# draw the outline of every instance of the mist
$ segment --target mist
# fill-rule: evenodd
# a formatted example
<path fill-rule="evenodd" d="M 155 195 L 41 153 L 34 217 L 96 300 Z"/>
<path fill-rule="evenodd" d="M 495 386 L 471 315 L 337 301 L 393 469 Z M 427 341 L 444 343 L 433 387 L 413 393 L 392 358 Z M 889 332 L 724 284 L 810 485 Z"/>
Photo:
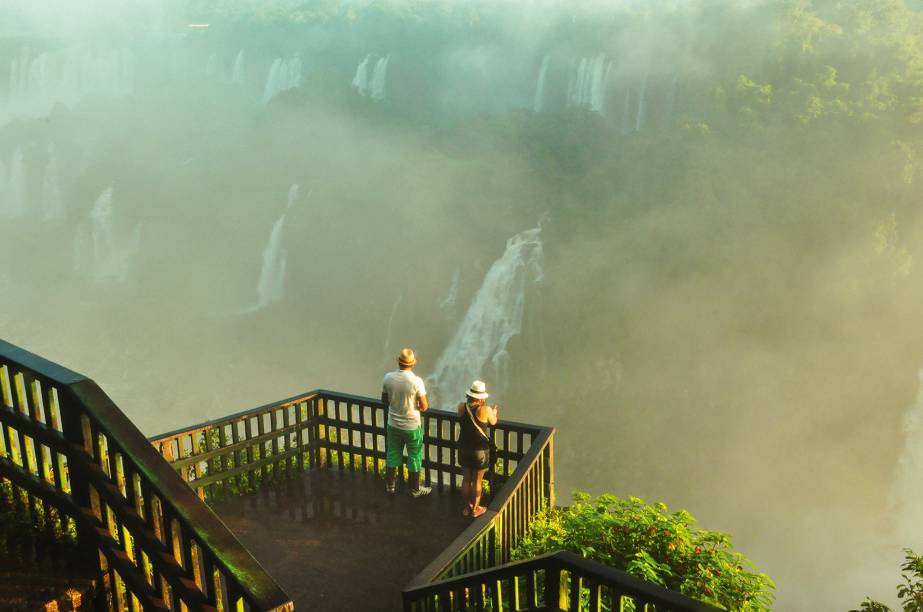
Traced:
<path fill-rule="evenodd" d="M 917 333 L 923 305 L 920 138 L 923 24 L 916 4 L 697 0 L 666 2 L 213 2 L 17 1 L 0 5 L 0 256 L 0 336 L 93 378 L 148 436 L 320 387 L 373 396 L 402 346 L 413 346 L 436 405 L 454 404 L 465 391 L 453 382 L 479 368 L 506 419 L 556 426 L 557 488 L 563 504 L 573 489 L 637 496 L 691 511 L 705 528 L 724 531 L 778 586 L 777 610 L 849 609 L 868 596 L 893 604 L 902 547 L 920 547 L 923 334 Z"/>

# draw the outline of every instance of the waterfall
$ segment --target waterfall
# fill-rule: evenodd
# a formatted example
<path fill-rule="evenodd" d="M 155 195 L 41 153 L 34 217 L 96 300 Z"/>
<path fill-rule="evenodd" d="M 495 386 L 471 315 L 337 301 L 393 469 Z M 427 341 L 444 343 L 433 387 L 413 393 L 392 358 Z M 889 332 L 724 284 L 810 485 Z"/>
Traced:
<path fill-rule="evenodd" d="M 17 148 L 14 152 L 10 164 L 6 187 L 6 198 L 5 205 L 2 212 L 6 217 L 21 217 L 25 212 L 26 197 L 25 191 L 26 185 L 24 163 L 24 157 L 21 148 Z"/>
<path fill-rule="evenodd" d="M 296 184 L 291 184 L 288 194 L 286 210 L 289 210 L 297 200 L 300 190 L 300 185 Z"/>
<path fill-rule="evenodd" d="M 356 89 L 359 94 L 363 96 L 367 96 L 369 88 L 368 64 L 372 55 L 370 54 L 363 59 L 357 67 L 355 75 L 352 81 L 352 87 Z"/>
<path fill-rule="evenodd" d="M 568 106 L 583 108 L 596 112 L 602 112 L 604 107 L 606 87 L 611 66 L 611 62 L 607 64 L 605 55 L 599 55 L 581 59 L 575 75 L 571 80 L 568 90 Z"/>
<path fill-rule="evenodd" d="M 379 57 L 370 73 L 369 64 L 373 54 L 368 54 L 358 65 L 353 79 L 351 85 L 362 97 L 369 97 L 373 100 L 380 101 L 385 99 L 386 95 L 386 85 L 387 69 L 390 56 Z"/>
<path fill-rule="evenodd" d="M 44 211 L 44 220 L 55 220 L 64 217 L 63 201 L 60 188 L 58 173 L 58 166 L 55 146 L 52 143 L 48 148 L 48 160 L 43 177 L 42 186 L 42 204 Z"/>
<path fill-rule="evenodd" d="M 287 263 L 286 256 L 282 246 L 282 230 L 285 218 L 284 213 L 273 225 L 268 242 L 262 254 L 263 262 L 257 285 L 257 301 L 252 310 L 256 310 L 277 301 L 281 300 L 283 293 L 285 272 Z"/>
<path fill-rule="evenodd" d="M 127 278 L 130 264 L 140 249 L 140 227 L 136 226 L 125 242 L 118 240 L 113 219 L 113 188 L 110 186 L 103 191 L 95 202 L 90 214 L 90 228 L 88 234 L 84 228 L 78 229 L 75 239 L 75 268 L 82 271 L 87 260 L 91 263 L 93 276 L 96 281 L 123 281 Z"/>
<path fill-rule="evenodd" d="M 284 59 L 279 57 L 274 60 L 270 68 L 267 78 L 261 103 L 266 104 L 275 96 L 284 91 L 298 87 L 301 83 L 302 64 L 300 54 L 296 53 L 290 59 Z"/>
<path fill-rule="evenodd" d="M 550 56 L 546 54 L 543 58 L 537 79 L 536 87 L 533 104 L 533 112 L 538 113 L 542 112 L 544 109 L 545 85 L 547 72 L 550 62 Z"/>
<path fill-rule="evenodd" d="M 97 280 L 107 275 L 109 264 L 113 258 L 114 250 L 114 240 L 111 216 L 112 210 L 112 204 L 113 188 L 110 186 L 102 192 L 95 202 L 90 214 L 92 247 L 93 257 Z"/>
<path fill-rule="evenodd" d="M 383 345 L 383 353 L 381 365 L 383 367 L 393 363 L 394 355 L 391 348 L 393 324 L 403 298 L 403 291 L 401 291 L 393 304 L 386 329 L 386 333 Z"/>
<path fill-rule="evenodd" d="M 286 209 L 274 224 L 270 232 L 269 238 L 262 254 L 262 265 L 256 288 L 257 302 L 244 312 L 252 312 L 258 310 L 282 299 L 283 295 L 285 275 L 287 264 L 287 257 L 282 242 L 282 232 L 286 216 L 288 212 L 297 200 L 300 189 L 299 184 L 293 184 L 289 189 Z"/>
<path fill-rule="evenodd" d="M 114 96 L 124 95 L 133 91 L 134 69 L 132 56 L 128 53 L 115 51 L 102 54 L 92 54 L 83 49 L 77 47 L 54 52 L 45 52 L 33 57 L 29 50 L 25 49 L 10 62 L 8 96 L 5 111 L 6 119 L 46 116 L 56 104 L 74 105 L 86 96 L 100 94 Z"/>
<path fill-rule="evenodd" d="M 599 56 L 594 68 L 593 79 L 593 86 L 590 93 L 590 98 L 589 102 L 591 110 L 602 113 L 604 109 L 605 97 L 609 74 L 611 70 L 611 62 L 607 63 L 605 61 L 604 56 Z"/>
<path fill-rule="evenodd" d="M 439 306 L 450 323 L 454 323 L 456 316 L 456 306 L 460 280 L 460 268 L 456 268 L 452 278 L 450 286 L 444 299 L 440 301 Z"/>
<path fill-rule="evenodd" d="M 243 73 L 244 51 L 240 50 L 236 57 L 232 70 L 231 83 L 243 83 Z"/>
<path fill-rule="evenodd" d="M 648 76 L 646 73 L 643 78 L 640 91 L 639 102 L 636 116 L 635 127 L 635 131 L 640 131 L 646 118 L 646 93 Z"/>
<path fill-rule="evenodd" d="M 428 384 L 435 392 L 436 402 L 445 408 L 460 400 L 471 381 L 479 378 L 485 380 L 492 390 L 502 392 L 507 383 L 510 358 L 507 348 L 509 340 L 521 333 L 527 288 L 543 279 L 543 252 L 539 226 L 516 235 L 508 240 L 504 254 L 491 266 L 456 332 L 443 352 L 437 360 Z"/>
<path fill-rule="evenodd" d="M 207 78 L 215 78 L 218 74 L 218 59 L 217 54 L 213 53 L 208 56 L 206 64 L 206 68 L 205 73 Z"/>
<path fill-rule="evenodd" d="M 918 373 L 920 386 L 916 402 L 907 411 L 903 422 L 904 446 L 897 463 L 889 501 L 891 512 L 895 520 L 895 531 L 902 541 L 911 542 L 923 539 L 923 523 L 918 519 L 923 511 L 923 481 L 920 477 L 923 472 L 923 368 Z"/>
<path fill-rule="evenodd" d="M 665 123 L 668 127 L 672 127 L 673 114 L 678 77 L 678 75 L 673 77 L 667 97 L 666 96 L 664 107 Z"/>
<path fill-rule="evenodd" d="M 390 56 L 386 56 L 377 60 L 370 82 L 369 89 L 369 95 L 371 99 L 379 101 L 384 100 L 386 96 L 386 76 L 388 64 Z"/>

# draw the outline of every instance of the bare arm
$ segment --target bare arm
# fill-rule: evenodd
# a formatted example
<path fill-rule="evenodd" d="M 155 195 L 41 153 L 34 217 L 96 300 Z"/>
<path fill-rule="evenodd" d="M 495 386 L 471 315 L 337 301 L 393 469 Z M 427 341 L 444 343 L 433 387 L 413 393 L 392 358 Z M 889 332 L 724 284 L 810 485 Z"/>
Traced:
<path fill-rule="evenodd" d="M 417 395 L 417 402 L 418 408 L 421 413 L 427 411 L 429 406 L 428 405 L 428 401 L 426 395 Z"/>
<path fill-rule="evenodd" d="M 485 410 L 487 414 L 488 422 L 492 426 L 496 426 L 498 419 L 498 406 L 494 405 L 495 406 L 485 406 Z"/>

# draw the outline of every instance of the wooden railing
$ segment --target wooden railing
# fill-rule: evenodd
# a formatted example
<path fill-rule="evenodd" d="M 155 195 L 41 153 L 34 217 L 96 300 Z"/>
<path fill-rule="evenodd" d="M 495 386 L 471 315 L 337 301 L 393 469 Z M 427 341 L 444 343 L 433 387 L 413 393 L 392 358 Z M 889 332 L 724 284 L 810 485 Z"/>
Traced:
<path fill-rule="evenodd" d="M 532 610 L 559 610 L 573 612 L 593 612 L 633 609 L 639 612 L 713 612 L 718 608 L 590 560 L 568 551 L 553 553 L 407 589 L 403 592 L 405 612 L 462 612 L 470 610 L 490 610 L 494 612 L 514 612 Z M 632 600 L 633 608 L 626 606 L 626 600 Z"/>
<path fill-rule="evenodd" d="M 161 454 L 204 499 L 225 492 L 246 490 L 277 474 L 284 475 L 308 467 L 348 469 L 384 475 L 387 409 L 380 400 L 326 390 L 315 390 L 262 406 L 152 437 L 150 441 Z M 432 409 L 423 414 L 425 450 L 423 465 L 426 482 L 452 489 L 460 487 L 462 470 L 455 463 L 458 415 L 445 411 Z M 552 429 L 502 421 L 492 431 L 498 448 L 496 468 L 489 478 L 495 491 L 514 479 L 523 461 L 532 458 L 535 440 L 550 444 Z M 548 475 L 540 481 L 529 479 L 529 492 L 534 497 L 542 496 L 553 503 L 553 482 L 548 459 Z M 520 516 L 514 526 L 524 524 Z"/>
<path fill-rule="evenodd" d="M 387 409 L 380 400 L 318 389 L 291 398 L 154 437 L 150 440 L 163 456 L 203 498 L 252 489 L 268 477 L 285 476 L 306 466 L 358 470 L 381 476 L 384 470 Z M 490 480 L 492 493 L 487 512 L 479 517 L 411 582 L 413 586 L 506 563 L 537 512 L 554 504 L 553 429 L 501 420 L 492 432 L 497 449 L 497 462 Z M 424 413 L 424 469 L 427 482 L 452 489 L 460 487 L 462 469 L 455 464 L 458 414 L 432 409 Z"/>
<path fill-rule="evenodd" d="M 47 529 L 73 532 L 85 559 L 97 566 L 112 610 L 160 610 L 292 610 L 292 602 L 204 503 L 189 489 L 140 432 L 93 381 L 6 342 L 0 341 L 0 476 L 35 522 L 53 525 Z"/>

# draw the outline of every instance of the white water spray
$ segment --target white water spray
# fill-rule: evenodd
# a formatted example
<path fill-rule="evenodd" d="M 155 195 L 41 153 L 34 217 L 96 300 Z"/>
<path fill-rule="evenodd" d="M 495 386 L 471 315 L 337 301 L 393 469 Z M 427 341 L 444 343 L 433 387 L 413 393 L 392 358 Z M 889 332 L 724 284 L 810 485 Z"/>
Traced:
<path fill-rule="evenodd" d="M 450 323 L 454 323 L 456 316 L 456 308 L 460 279 L 460 268 L 456 268 L 448 291 L 444 299 L 440 301 L 439 306 L 446 318 Z"/>
<path fill-rule="evenodd" d="M 90 214 L 90 224 L 89 239 L 92 256 L 93 275 L 96 281 L 126 281 L 130 265 L 140 248 L 140 227 L 135 227 L 128 239 L 123 242 L 118 238 L 113 221 L 113 188 L 110 186 L 102 192 L 95 202 Z M 86 237 L 78 232 L 75 245 L 76 265 L 80 266 L 85 257 Z"/>
<path fill-rule="evenodd" d="M 236 56 L 232 71 L 231 80 L 232 83 L 243 83 L 244 79 L 244 51 L 240 50 Z"/>
<path fill-rule="evenodd" d="M 273 98 L 280 93 L 297 87 L 301 84 L 302 64 L 300 54 L 296 53 L 291 58 L 285 59 L 280 57 L 275 59 L 270 68 L 267 78 L 261 103 L 266 104 Z"/>
<path fill-rule="evenodd" d="M 604 55 L 599 55 L 581 59 L 575 75 L 571 80 L 568 93 L 568 104 L 573 107 L 584 108 L 596 112 L 603 112 L 605 104 L 605 95 L 611 63 L 607 63 Z"/>
<path fill-rule="evenodd" d="M 377 61 L 370 81 L 369 90 L 369 97 L 374 100 L 380 101 L 385 99 L 386 95 L 386 83 L 387 69 L 390 56 L 386 56 Z"/>
<path fill-rule="evenodd" d="M 636 116 L 635 127 L 635 131 L 640 131 L 642 128 L 646 118 L 646 92 L 648 79 L 648 75 L 646 73 L 642 81 L 639 98 L 639 102 Z"/>
<path fill-rule="evenodd" d="M 446 407 L 461 399 L 472 380 L 481 378 L 493 389 L 501 393 L 507 384 L 510 356 L 506 348 L 510 339 L 521 333 L 527 288 L 543 279 L 543 252 L 539 226 L 516 235 L 508 240 L 504 254 L 489 269 L 458 329 L 446 348 L 438 359 L 428 384 L 434 391 L 435 402 Z"/>
<path fill-rule="evenodd" d="M 358 65 L 353 79 L 351 84 L 353 88 L 355 88 L 360 95 L 365 96 L 368 94 L 369 84 L 368 65 L 372 54 L 368 54 Z"/>
<path fill-rule="evenodd" d="M 33 56 L 28 49 L 23 49 L 19 55 L 10 61 L 8 95 L 5 107 L 0 109 L 0 120 L 47 116 L 56 104 L 74 105 L 89 95 L 122 96 L 134 90 L 134 60 L 131 54 L 120 51 L 93 53 L 77 47 L 55 52 L 48 52 Z"/>
<path fill-rule="evenodd" d="M 672 126 L 674 108 L 678 77 L 679 76 L 674 76 L 671 82 L 670 88 L 664 104 L 664 108 L 665 122 L 668 127 Z"/>
<path fill-rule="evenodd" d="M 206 68 L 205 73 L 207 78 L 214 78 L 218 76 L 218 58 L 217 54 L 213 53 L 208 56 L 206 64 Z"/>
<path fill-rule="evenodd" d="M 550 56 L 545 54 L 537 77 L 536 88 L 533 103 L 533 112 L 538 113 L 542 112 L 544 109 L 546 75 L 550 62 Z"/>
<path fill-rule="evenodd" d="M 368 54 L 358 65 L 353 79 L 351 85 L 361 96 L 370 98 L 377 101 L 385 100 L 386 96 L 387 70 L 390 58 L 390 56 L 379 57 L 371 70 L 369 68 L 372 56 L 372 54 Z"/>
<path fill-rule="evenodd" d="M 386 329 L 386 333 L 383 345 L 383 353 L 381 365 L 385 366 L 389 364 L 393 361 L 393 356 L 391 347 L 392 341 L 392 337 L 393 325 L 403 298 L 403 291 L 401 291 L 393 304 Z"/>
<path fill-rule="evenodd" d="M 270 232 L 269 238 L 262 254 L 262 265 L 256 288 L 257 298 L 256 303 L 245 311 L 253 312 L 281 300 L 284 293 L 284 284 L 287 265 L 287 256 L 282 241 L 282 233 L 287 213 L 298 199 L 300 188 L 298 184 L 293 184 L 289 189 L 286 209 L 274 224 Z"/>

